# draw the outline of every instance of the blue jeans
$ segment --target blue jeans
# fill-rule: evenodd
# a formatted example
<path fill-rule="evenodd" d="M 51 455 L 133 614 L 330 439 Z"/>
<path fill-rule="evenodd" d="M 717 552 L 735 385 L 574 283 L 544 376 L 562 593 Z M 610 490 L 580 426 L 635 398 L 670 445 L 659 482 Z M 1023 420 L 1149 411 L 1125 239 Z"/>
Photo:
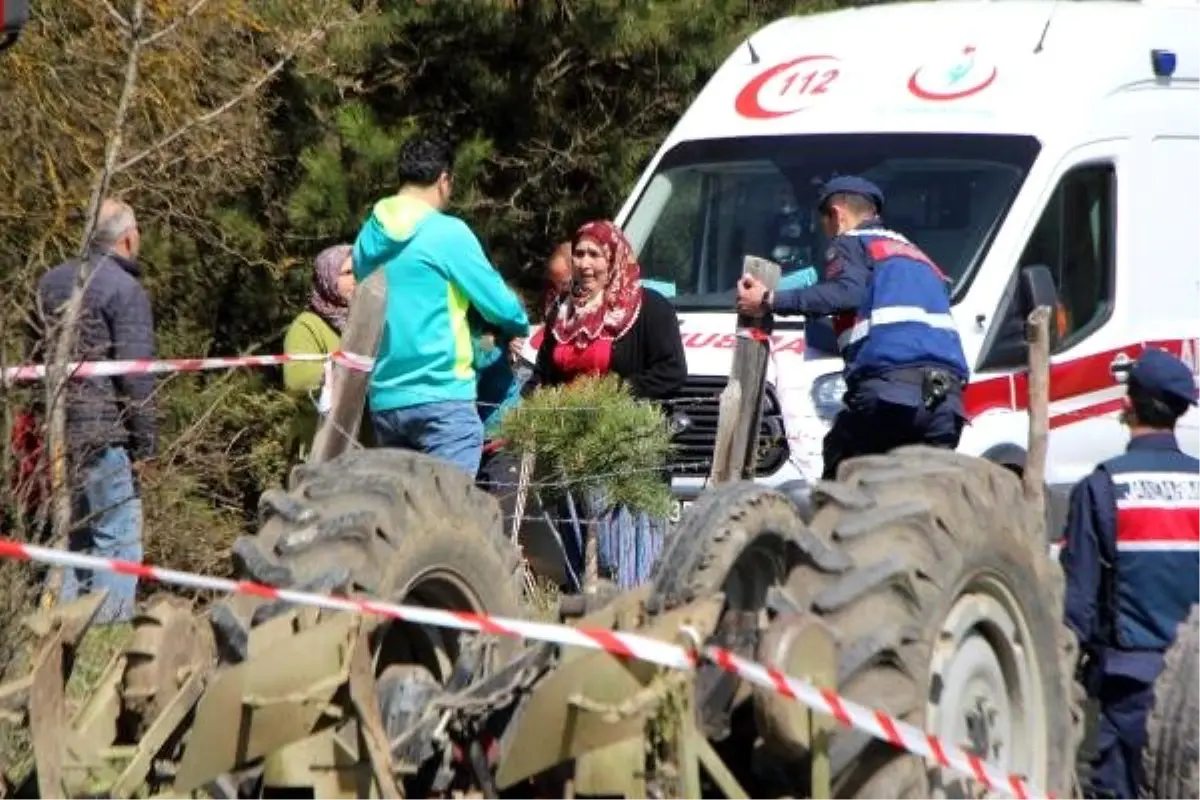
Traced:
<path fill-rule="evenodd" d="M 109 446 L 83 465 L 82 480 L 73 500 L 74 523 L 69 545 L 71 550 L 101 557 L 139 562 L 143 559 L 142 536 L 142 504 L 136 492 L 131 462 L 125 448 Z M 98 624 L 129 621 L 134 613 L 137 584 L 136 577 L 107 572 L 69 569 L 64 570 L 60 602 L 67 603 L 93 591 L 107 590 L 108 594 L 95 619 Z"/>
<path fill-rule="evenodd" d="M 581 501 L 566 497 L 561 505 L 563 519 L 559 525 L 567 560 L 568 574 L 577 584 L 582 581 L 584 569 L 584 551 L 583 540 L 588 519 L 596 519 L 597 552 L 600 577 L 610 579 L 622 590 L 631 589 L 647 581 L 664 546 L 668 527 L 667 521 L 653 518 L 644 513 L 634 513 L 624 506 L 610 507 L 597 492 Z"/>
<path fill-rule="evenodd" d="M 479 470 L 484 439 L 484 428 L 475 403 L 470 401 L 446 401 L 429 403 L 372 413 L 371 417 L 378 446 L 415 450 L 452 463 L 474 478 Z"/>

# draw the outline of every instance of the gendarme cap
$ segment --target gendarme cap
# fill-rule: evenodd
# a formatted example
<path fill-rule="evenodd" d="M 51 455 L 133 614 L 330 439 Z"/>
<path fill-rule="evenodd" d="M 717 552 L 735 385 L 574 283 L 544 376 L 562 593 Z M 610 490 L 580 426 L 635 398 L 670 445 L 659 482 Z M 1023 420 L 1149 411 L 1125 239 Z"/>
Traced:
<path fill-rule="evenodd" d="M 1197 395 L 1195 381 L 1191 369 L 1176 357 L 1160 349 L 1146 349 L 1134 363 L 1128 377 L 1151 395 L 1165 401 L 1185 402 L 1191 405 L 1197 405 Z"/>
<path fill-rule="evenodd" d="M 881 213 L 884 205 L 884 197 L 882 191 L 874 183 L 857 176 L 839 176 L 831 179 L 822 186 L 818 194 L 817 203 L 818 207 L 822 206 L 834 194 L 844 193 L 861 195 L 871 200 Z"/>

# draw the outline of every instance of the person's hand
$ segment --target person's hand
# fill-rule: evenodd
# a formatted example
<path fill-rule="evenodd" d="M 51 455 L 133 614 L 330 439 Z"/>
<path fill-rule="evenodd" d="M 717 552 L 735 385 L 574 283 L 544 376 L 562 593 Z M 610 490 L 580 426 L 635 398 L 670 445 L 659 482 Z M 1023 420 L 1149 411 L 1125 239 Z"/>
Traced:
<path fill-rule="evenodd" d="M 737 288 L 736 310 L 743 315 L 753 317 L 763 316 L 763 304 L 767 289 L 761 281 L 748 274 L 744 274 L 738 283 Z"/>
<path fill-rule="evenodd" d="M 511 361 L 515 363 L 520 359 L 524 350 L 527 340 L 523 337 L 510 339 L 508 346 L 508 354 Z"/>

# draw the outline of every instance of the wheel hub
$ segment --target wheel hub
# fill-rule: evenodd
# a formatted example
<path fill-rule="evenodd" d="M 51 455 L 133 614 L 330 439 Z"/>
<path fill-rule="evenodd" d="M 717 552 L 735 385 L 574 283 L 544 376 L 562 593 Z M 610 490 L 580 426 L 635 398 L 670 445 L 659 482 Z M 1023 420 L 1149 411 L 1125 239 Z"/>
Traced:
<path fill-rule="evenodd" d="M 967 734 L 967 740 L 962 743 L 964 747 L 988 759 L 995 759 L 1000 755 L 1005 743 L 1004 728 L 998 724 L 1000 710 L 989 696 L 978 695 L 974 698 L 973 707 L 964 711 L 964 724 Z"/>
<path fill-rule="evenodd" d="M 943 624 L 932 654 L 928 728 L 948 743 L 957 745 L 1006 770 L 1024 775 L 1039 783 L 1044 781 L 1045 730 L 1037 672 L 1022 615 L 1004 587 L 983 578 L 960 595 Z M 945 796 L 976 796 L 981 789 L 945 774 L 934 778 L 935 791 Z"/>

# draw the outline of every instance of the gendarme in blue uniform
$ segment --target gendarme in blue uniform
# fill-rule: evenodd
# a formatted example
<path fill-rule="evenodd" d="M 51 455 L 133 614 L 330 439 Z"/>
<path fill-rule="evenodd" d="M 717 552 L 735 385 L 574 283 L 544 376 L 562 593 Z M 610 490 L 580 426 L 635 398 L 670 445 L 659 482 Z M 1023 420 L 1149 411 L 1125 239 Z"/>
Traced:
<path fill-rule="evenodd" d="M 1141 782 L 1141 752 L 1146 738 L 1145 721 L 1153 702 L 1153 684 L 1162 668 L 1163 656 L 1192 605 L 1200 600 L 1200 461 L 1181 452 L 1172 430 L 1134 434 L 1125 453 L 1105 462 L 1074 488 L 1060 558 L 1066 578 L 1066 622 L 1076 635 L 1089 662 L 1083 676 L 1090 696 L 1099 699 L 1101 708 L 1091 782 L 1092 797 L 1137 797 Z M 1182 409 L 1195 402 L 1195 385 L 1191 370 L 1162 350 L 1147 350 L 1134 365 L 1129 376 L 1130 384 Z"/>
<path fill-rule="evenodd" d="M 831 239 L 823 281 L 811 287 L 777 292 L 771 303 L 774 313 L 832 317 L 839 349 L 845 363 L 845 409 L 839 413 L 824 445 L 824 477 L 833 478 L 840 462 L 853 456 L 885 452 L 900 445 L 921 443 L 956 448 L 964 420 L 961 392 L 969 371 L 950 311 L 948 279 L 926 254 L 900 234 L 885 228 L 878 217 Z M 836 194 L 857 194 L 870 199 L 881 212 L 884 198 L 877 186 L 861 178 L 847 176 L 831 179 L 819 193 L 818 206 L 822 207 Z"/>

